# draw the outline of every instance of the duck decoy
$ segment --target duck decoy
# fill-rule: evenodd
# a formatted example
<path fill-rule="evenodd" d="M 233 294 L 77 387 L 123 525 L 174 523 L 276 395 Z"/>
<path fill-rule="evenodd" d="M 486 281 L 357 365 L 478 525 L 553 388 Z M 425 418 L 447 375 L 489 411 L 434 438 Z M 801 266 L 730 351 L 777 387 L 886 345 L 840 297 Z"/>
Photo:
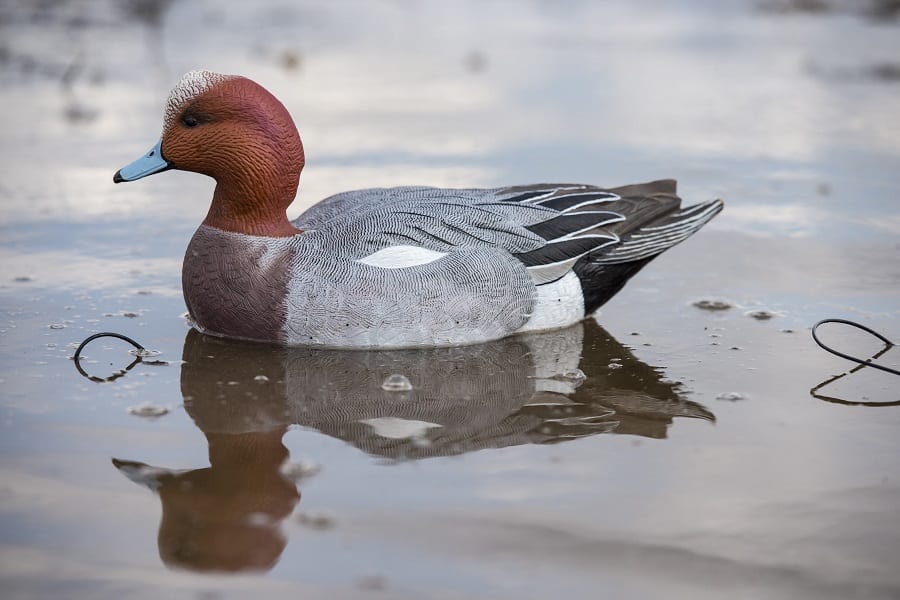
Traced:
<path fill-rule="evenodd" d="M 289 345 L 396 348 L 462 345 L 488 341 L 523 332 L 563 328 L 590 316 L 652 259 L 697 231 L 723 209 L 721 199 L 682 208 L 673 179 L 613 188 L 579 184 L 539 184 L 481 189 L 445 189 L 417 186 L 355 190 L 329 196 L 291 222 L 285 214 L 296 193 L 305 159 L 301 138 L 288 111 L 270 92 L 248 78 L 191 70 L 177 83 L 167 99 L 162 137 L 148 153 L 115 173 L 114 182 L 131 181 L 173 168 L 212 176 L 217 182 L 209 211 L 187 247 L 181 280 L 190 317 L 196 329 L 209 334 Z"/>

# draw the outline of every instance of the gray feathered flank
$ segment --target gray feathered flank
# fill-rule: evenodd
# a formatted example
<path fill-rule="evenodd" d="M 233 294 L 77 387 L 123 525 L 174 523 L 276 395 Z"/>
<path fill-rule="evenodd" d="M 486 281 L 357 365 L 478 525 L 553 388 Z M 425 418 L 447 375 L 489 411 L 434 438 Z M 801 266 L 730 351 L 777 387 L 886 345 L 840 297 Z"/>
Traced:
<path fill-rule="evenodd" d="M 719 200 L 681 210 L 673 180 L 609 189 L 573 184 L 551 184 L 489 189 L 445 189 L 425 187 L 378 188 L 347 192 L 324 199 L 293 222 L 306 233 L 292 239 L 294 281 L 291 286 L 287 323 L 289 342 L 343 346 L 400 346 L 466 344 L 502 337 L 523 329 L 542 311 L 538 296 L 568 276 L 577 274 L 583 300 L 565 318 L 574 323 L 593 311 L 651 258 L 688 237 L 722 209 Z M 376 252 L 401 248 L 423 249 L 435 252 L 438 259 L 399 268 L 365 263 Z"/>

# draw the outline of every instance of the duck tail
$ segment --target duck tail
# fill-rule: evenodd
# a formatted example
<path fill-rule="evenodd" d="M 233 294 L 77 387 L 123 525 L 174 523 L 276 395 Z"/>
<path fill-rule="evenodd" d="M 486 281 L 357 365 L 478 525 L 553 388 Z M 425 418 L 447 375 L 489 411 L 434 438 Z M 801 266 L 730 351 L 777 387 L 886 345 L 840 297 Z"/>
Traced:
<path fill-rule="evenodd" d="M 655 257 L 691 236 L 719 213 L 725 204 L 719 199 L 676 210 L 622 236 L 620 244 L 582 257 L 573 268 L 581 281 L 585 299 L 585 315 L 591 314 L 604 304 L 624 286 L 626 282 Z"/>

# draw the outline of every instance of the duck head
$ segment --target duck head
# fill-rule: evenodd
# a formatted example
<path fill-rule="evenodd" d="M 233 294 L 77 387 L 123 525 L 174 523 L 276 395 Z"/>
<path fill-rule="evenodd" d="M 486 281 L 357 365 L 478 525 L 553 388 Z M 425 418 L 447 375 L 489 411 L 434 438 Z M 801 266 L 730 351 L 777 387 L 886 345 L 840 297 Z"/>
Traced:
<path fill-rule="evenodd" d="M 294 123 L 285 107 L 263 87 L 244 77 L 217 74 L 207 71 L 192 71 L 184 75 L 169 95 L 166 105 L 162 138 L 148 153 L 118 171 L 113 178 L 116 183 L 136 180 L 152 174 L 171 169 L 198 172 L 214 178 L 218 183 L 204 225 L 245 234 L 282 237 L 299 233 L 288 221 L 285 211 L 294 198 L 305 161 L 301 139 Z"/>

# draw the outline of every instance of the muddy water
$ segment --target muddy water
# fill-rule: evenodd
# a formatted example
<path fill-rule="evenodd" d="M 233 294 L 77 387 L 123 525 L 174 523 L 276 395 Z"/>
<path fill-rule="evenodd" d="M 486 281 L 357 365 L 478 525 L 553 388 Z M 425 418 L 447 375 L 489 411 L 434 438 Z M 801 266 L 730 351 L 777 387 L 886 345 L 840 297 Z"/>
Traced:
<path fill-rule="evenodd" d="M 897 99 L 898 23 L 864 3 L 832 3 L 832 10 L 805 12 L 789 3 L 734 2 L 717 3 L 601 3 L 477 3 L 109 2 L 0 2 L 0 95 L 2 99 L 0 261 L 2 432 L 0 436 L 0 593 L 8 598 L 176 598 L 313 597 L 458 598 L 631 597 L 890 598 L 900 594 L 900 407 L 872 405 L 900 401 L 899 378 L 865 368 L 810 394 L 811 389 L 850 367 L 812 345 L 808 327 L 822 317 L 849 317 L 900 340 L 900 115 Z M 687 201 L 725 197 L 727 209 L 699 235 L 658 259 L 592 320 L 569 330 L 462 349 L 352 353 L 274 348 L 209 339 L 188 330 L 179 286 L 182 249 L 205 212 L 212 182 L 190 174 L 170 173 L 115 187 L 111 174 L 156 142 L 165 93 L 182 72 L 197 67 L 248 75 L 272 89 L 296 116 L 309 156 L 295 212 L 328 194 L 355 187 L 416 183 L 452 186 L 570 180 L 612 184 L 675 176 Z M 127 333 L 158 353 L 107 384 L 81 377 L 70 359 L 76 343 L 95 331 Z M 98 379 L 113 375 L 133 361 L 126 343 L 106 338 L 89 346 L 82 367 Z M 821 332 L 833 344 L 865 356 L 880 350 L 877 341 L 836 327 Z M 412 389 L 384 390 L 383 381 L 398 373 Z M 700 300 L 727 302 L 724 311 L 697 308 Z M 880 359 L 897 368 L 900 356 L 895 348 Z"/>

